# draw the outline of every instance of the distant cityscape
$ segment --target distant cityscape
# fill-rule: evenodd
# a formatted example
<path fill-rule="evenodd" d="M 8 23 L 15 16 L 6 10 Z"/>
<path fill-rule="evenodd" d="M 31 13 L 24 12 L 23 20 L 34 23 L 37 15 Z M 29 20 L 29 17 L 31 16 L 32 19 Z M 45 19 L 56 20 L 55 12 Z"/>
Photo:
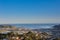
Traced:
<path fill-rule="evenodd" d="M 20 27 L 21 28 L 10 25 L 0 25 L 0 40 L 60 40 L 60 25 L 58 24 L 59 25 L 54 25 L 53 28 L 47 28 L 43 29 L 45 28 L 41 29 L 31 29 Z"/>

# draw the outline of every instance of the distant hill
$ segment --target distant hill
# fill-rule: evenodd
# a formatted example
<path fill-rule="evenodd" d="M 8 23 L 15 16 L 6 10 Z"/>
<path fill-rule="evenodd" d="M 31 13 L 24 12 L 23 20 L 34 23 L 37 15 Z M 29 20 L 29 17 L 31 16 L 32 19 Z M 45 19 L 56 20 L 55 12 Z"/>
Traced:
<path fill-rule="evenodd" d="M 0 25 L 0 28 L 12 28 L 14 26 L 8 25 Z"/>
<path fill-rule="evenodd" d="M 53 26 L 53 30 L 54 29 L 60 30 L 60 24 L 58 25 Z"/>

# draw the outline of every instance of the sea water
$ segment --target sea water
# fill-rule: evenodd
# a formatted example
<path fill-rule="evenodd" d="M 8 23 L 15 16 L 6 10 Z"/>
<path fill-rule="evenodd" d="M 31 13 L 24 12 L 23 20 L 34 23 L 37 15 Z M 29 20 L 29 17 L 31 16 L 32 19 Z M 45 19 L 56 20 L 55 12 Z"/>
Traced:
<path fill-rule="evenodd" d="M 55 24 L 10 24 L 17 27 L 24 28 L 35 29 L 37 29 L 46 28 L 44 29 L 49 28 L 53 28 L 54 25 L 57 25 Z"/>

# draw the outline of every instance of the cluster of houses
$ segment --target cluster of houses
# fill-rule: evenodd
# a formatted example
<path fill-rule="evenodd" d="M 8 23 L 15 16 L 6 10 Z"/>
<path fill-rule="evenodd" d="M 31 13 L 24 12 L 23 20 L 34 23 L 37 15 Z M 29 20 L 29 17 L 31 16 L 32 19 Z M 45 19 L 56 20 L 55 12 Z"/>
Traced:
<path fill-rule="evenodd" d="M 1 40 L 23 40 L 25 38 L 22 36 L 21 35 L 28 33 L 30 31 L 33 33 L 35 33 L 35 36 L 39 36 L 40 34 L 40 38 L 46 38 L 48 40 L 52 40 L 56 37 L 53 37 L 53 35 L 47 32 L 42 32 L 34 31 L 30 29 L 21 28 L 11 27 L 13 28 L 6 27 L 8 28 L 0 28 L 0 38 L 1 38 L 1 34 L 5 35 L 6 34 L 13 32 L 13 33 L 12 35 L 13 36 L 6 36 L 6 38 L 5 38 L 0 39 Z M 17 33 L 19 35 L 17 36 Z M 16 35 L 14 35 L 13 34 L 16 34 Z M 2 37 L 3 37 L 3 36 L 2 35 Z M 28 38 L 28 37 L 27 36 L 27 38 Z"/>
<path fill-rule="evenodd" d="M 40 34 L 41 38 L 45 37 L 43 38 L 49 38 L 53 37 L 49 34 L 40 32 L 35 31 L 31 31 L 33 33 L 35 33 L 35 36 L 39 36 Z M 23 36 L 19 37 L 21 36 L 14 35 L 13 36 L 11 36 L 5 39 L 5 38 L 2 40 L 23 40 L 25 38 Z M 13 31 L 12 30 L 13 34 L 16 34 L 21 35 L 25 34 L 29 32 L 29 30 L 24 30 L 26 31 L 23 30 L 19 30 L 21 31 Z M 4 34 L 7 34 L 11 32 L 11 31 L 7 31 L 3 32 L 0 33 Z M 27 36 L 27 38 L 28 38 L 28 37 Z"/>

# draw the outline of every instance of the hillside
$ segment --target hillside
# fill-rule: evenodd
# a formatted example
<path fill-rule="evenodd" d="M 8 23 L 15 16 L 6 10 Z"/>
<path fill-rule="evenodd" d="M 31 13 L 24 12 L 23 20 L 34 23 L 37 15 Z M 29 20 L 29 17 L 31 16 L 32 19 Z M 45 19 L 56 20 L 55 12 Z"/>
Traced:
<path fill-rule="evenodd" d="M 0 28 L 13 28 L 15 26 L 7 25 L 0 25 Z"/>

